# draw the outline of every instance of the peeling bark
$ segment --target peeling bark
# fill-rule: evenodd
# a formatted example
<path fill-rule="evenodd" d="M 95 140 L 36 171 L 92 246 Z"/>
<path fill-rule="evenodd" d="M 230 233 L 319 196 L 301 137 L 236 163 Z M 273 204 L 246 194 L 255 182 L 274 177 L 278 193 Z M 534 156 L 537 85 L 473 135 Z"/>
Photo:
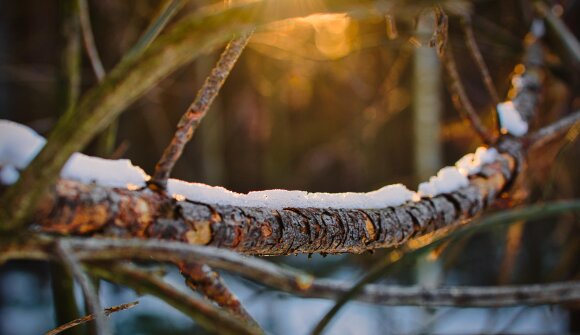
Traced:
<path fill-rule="evenodd" d="M 493 202 L 515 176 L 516 161 L 512 154 L 502 154 L 494 163 L 484 166 L 481 173 L 470 177 L 469 185 L 457 191 L 394 207 L 375 209 L 289 208 L 281 210 L 262 208 L 223 206 L 170 199 L 148 189 L 133 190 L 87 185 L 65 180 L 59 181 L 36 215 L 36 221 L 41 231 L 69 235 L 98 235 L 120 237 L 135 237 L 179 241 L 193 244 L 210 245 L 255 255 L 284 255 L 300 253 L 360 253 L 369 250 L 400 245 L 413 237 L 424 235 L 442 228 L 462 223 L 479 214 Z"/>

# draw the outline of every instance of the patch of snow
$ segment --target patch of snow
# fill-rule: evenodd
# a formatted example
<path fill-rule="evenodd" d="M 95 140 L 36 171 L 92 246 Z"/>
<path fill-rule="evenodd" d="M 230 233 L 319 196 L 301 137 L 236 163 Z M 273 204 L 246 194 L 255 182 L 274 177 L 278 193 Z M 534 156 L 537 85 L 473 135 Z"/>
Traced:
<path fill-rule="evenodd" d="M 480 172 L 482 165 L 491 163 L 496 160 L 498 154 L 497 149 L 493 148 L 480 147 L 476 149 L 475 153 L 471 153 L 467 154 L 458 160 L 455 164 L 460 173 L 466 176 L 474 175 Z"/>
<path fill-rule="evenodd" d="M 502 132 L 511 134 L 515 136 L 521 136 L 526 134 L 528 130 L 528 123 L 524 121 L 512 102 L 511 101 L 507 101 L 497 105 L 497 109 L 502 130 Z"/>
<path fill-rule="evenodd" d="M 96 157 L 88 156 L 81 153 L 74 153 L 66 163 L 61 172 L 61 177 L 86 183 L 95 183 L 99 185 L 113 187 L 128 187 L 129 185 L 144 186 L 149 177 L 141 168 L 133 165 L 130 160 L 126 159 L 113 160 Z"/>
<path fill-rule="evenodd" d="M 296 208 L 380 208 L 390 206 L 397 206 L 409 201 L 418 200 L 417 195 L 401 184 L 386 186 L 378 190 L 366 193 L 310 193 L 303 191 L 292 191 L 278 189 L 252 192 L 245 194 L 233 192 L 221 187 L 215 187 L 198 183 L 191 183 L 171 178 L 168 182 L 168 190 L 175 198 L 183 197 L 189 200 L 204 203 L 213 203 L 221 205 L 227 205 L 253 207 L 264 207 L 278 209 L 291 207 Z"/>
<path fill-rule="evenodd" d="M 468 185 L 469 183 L 467 176 L 461 173 L 457 167 L 452 167 L 448 166 L 441 169 L 437 174 L 437 176 L 432 176 L 428 182 L 424 182 L 419 185 L 418 192 L 420 196 L 435 196 L 444 193 L 449 193 L 455 191 L 460 188 Z"/>
<path fill-rule="evenodd" d="M 19 174 L 18 170 L 11 165 L 7 165 L 3 167 L 0 167 L 0 183 L 6 185 L 11 185 L 15 183 L 19 178 Z"/>
<path fill-rule="evenodd" d="M 15 184 L 19 177 L 19 173 L 17 169 L 24 169 L 30 162 L 40 151 L 46 142 L 46 140 L 29 127 L 7 120 L 0 120 L 0 183 L 7 185 Z"/>
<path fill-rule="evenodd" d="M 418 201 L 421 196 L 433 196 L 443 193 L 449 193 L 468 185 L 468 176 L 479 172 L 482 165 L 493 162 L 498 156 L 497 150 L 480 147 L 473 153 L 465 155 L 457 162 L 455 167 L 445 167 L 438 172 L 437 176 L 431 177 L 429 181 L 420 184 L 418 193 L 410 190 L 401 184 L 390 185 L 367 193 L 311 193 L 304 191 L 293 191 L 277 189 L 251 192 L 247 194 L 233 192 L 221 187 L 172 179 L 168 180 L 168 192 L 178 199 L 185 198 L 192 201 L 224 205 L 251 207 L 263 207 L 275 209 L 288 208 L 329 208 L 366 209 L 398 206 L 410 201 Z M 95 183 L 102 186 L 135 188 L 144 186 L 149 177 L 140 167 L 134 166 L 128 159 L 112 160 L 88 156 L 81 153 L 74 153 L 61 171 L 61 177 L 86 183 Z M 31 129 L 13 122 L 0 120 L 0 160 L 0 182 L 4 184 L 12 184 L 19 178 L 19 172 L 15 167 L 24 168 L 40 150 L 46 141 Z"/>

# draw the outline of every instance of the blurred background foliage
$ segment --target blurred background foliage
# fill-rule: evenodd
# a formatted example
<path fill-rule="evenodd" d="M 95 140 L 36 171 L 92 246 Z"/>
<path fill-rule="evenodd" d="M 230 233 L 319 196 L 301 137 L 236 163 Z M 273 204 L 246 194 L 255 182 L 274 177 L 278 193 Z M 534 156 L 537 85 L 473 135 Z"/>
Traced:
<path fill-rule="evenodd" d="M 399 17 L 395 12 L 390 19 L 338 15 L 319 15 L 271 24 L 256 32 L 213 106 L 173 172 L 175 178 L 222 186 L 238 192 L 278 188 L 328 192 L 369 191 L 399 181 L 413 190 L 422 179 L 481 145 L 479 139 L 453 109 L 441 70 L 434 66 L 429 74 L 417 73 L 415 54 L 427 44 L 432 33 L 417 32 L 417 17 Z M 415 283 L 489 285 L 515 283 L 534 283 L 579 278 L 579 218 L 570 214 L 546 223 L 517 223 L 507 228 L 451 243 L 405 271 L 389 278 L 389 282 L 407 284 Z M 60 21 L 62 14 L 59 1 L 24 0 L 0 2 L 0 117 L 27 124 L 45 136 L 59 117 L 59 75 L 63 43 Z M 129 158 L 150 173 L 171 137 L 176 124 L 217 59 L 218 51 L 199 58 L 162 81 L 121 116 L 114 156 Z M 507 95 L 512 68 L 521 60 L 524 39 L 532 17 L 531 1 L 477 0 L 471 3 L 474 33 L 501 99 Z M 160 1 L 144 0 L 125 1 L 101 0 L 89 2 L 95 40 L 106 70 L 111 70 L 146 28 Z M 10 263 L 0 268 L 0 333 L 12 334 L 11 315 L 43 315 L 34 331 L 49 329 L 52 320 L 46 263 Z M 530 168 L 508 204 L 580 196 L 578 161 L 580 147 L 571 135 L 566 149 L 539 153 L 529 163 Z M 578 109 L 579 70 L 550 49 L 547 60 L 549 71 L 542 109 L 536 127 Z M 315 257 L 309 261 L 305 256 L 275 259 L 320 275 L 355 279 L 380 257 L 398 257 L 400 250 L 381 250 L 372 255 Z M 448 35 L 463 83 L 478 112 L 492 125 L 491 112 L 494 107 L 467 49 L 459 20 L 451 17 Z M 140 314 L 115 325 L 125 333 L 166 333 L 192 330 L 186 320 L 168 327 L 162 314 Z M 442 107 L 436 123 L 416 128 L 416 96 L 434 94 Z M 549 3 L 576 35 L 580 35 L 580 2 L 564 0 Z M 243 302 L 260 296 L 284 301 L 285 295 L 265 292 L 256 285 L 229 278 L 235 287 L 244 287 Z M 275 313 L 260 312 L 257 320 L 274 333 L 292 333 L 291 328 L 282 329 Z M 82 60 L 82 92 L 98 82 L 85 55 Z M 434 92 L 422 93 L 417 87 L 424 75 L 441 78 Z M 570 321 L 578 332 L 579 311 L 572 309 L 571 316 L 559 310 L 565 328 Z M 432 135 L 427 152 L 416 146 L 424 132 Z M 420 171 L 416 164 L 428 155 L 438 164 Z M 202 2 L 191 1 L 181 12 L 194 11 Z M 112 297 L 120 294 L 119 288 L 107 288 Z M 17 295 L 11 289 L 29 283 Z M 260 302 L 251 303 L 249 311 L 256 311 Z M 368 318 L 380 320 L 380 314 L 368 314 Z M 95 153 L 94 143 L 86 152 Z M 27 314 L 42 308 L 41 314 Z"/>

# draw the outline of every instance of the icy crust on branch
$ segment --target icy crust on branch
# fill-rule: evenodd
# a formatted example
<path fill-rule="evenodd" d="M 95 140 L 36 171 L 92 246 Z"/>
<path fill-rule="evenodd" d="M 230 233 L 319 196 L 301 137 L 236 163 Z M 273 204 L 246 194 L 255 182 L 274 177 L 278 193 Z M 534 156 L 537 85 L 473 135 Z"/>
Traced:
<path fill-rule="evenodd" d="M 401 184 L 389 185 L 368 193 L 311 193 L 304 191 L 275 190 L 257 191 L 246 194 L 233 192 L 218 186 L 211 186 L 199 183 L 191 183 L 174 179 L 168 180 L 168 192 L 177 199 L 211 204 L 247 207 L 262 207 L 275 209 L 288 208 L 325 208 L 368 209 L 398 206 L 410 201 L 418 201 L 422 197 L 430 197 L 455 191 L 469 184 L 468 176 L 479 173 L 482 165 L 491 163 L 497 159 L 498 151 L 481 147 L 474 153 L 467 154 L 458 161 L 455 166 L 443 168 L 427 182 L 419 184 L 419 193 L 411 191 Z M 95 183 L 102 186 L 135 189 L 145 186 L 150 177 L 139 167 L 135 166 L 128 159 L 112 160 L 89 156 L 79 153 L 74 153 L 61 171 L 61 178 L 73 180 L 88 184 Z M 0 182 L 7 185 L 16 182 L 19 176 L 17 168 L 22 169 L 34 158 L 46 141 L 31 129 L 10 121 L 0 120 Z"/>
<path fill-rule="evenodd" d="M 468 176 L 480 173 L 482 165 L 491 163 L 497 159 L 498 153 L 495 148 L 491 148 L 479 147 L 475 153 L 470 153 L 459 159 L 453 167 L 450 166 L 440 169 L 436 176 L 431 177 L 429 181 L 421 183 L 418 188 L 418 194 L 422 197 L 432 197 L 440 194 L 453 192 L 469 184 Z"/>
<path fill-rule="evenodd" d="M 360 208 L 380 208 L 392 206 L 397 206 L 409 201 L 415 201 L 419 198 L 416 193 L 407 189 L 404 185 L 398 184 L 386 186 L 378 190 L 366 193 L 311 193 L 304 191 L 292 191 L 279 189 L 250 192 L 246 194 L 233 192 L 221 187 L 215 187 L 198 183 L 190 183 L 170 178 L 168 182 L 168 191 L 178 198 L 182 197 L 191 201 L 216 204 L 249 207 L 264 207 L 276 209 L 289 208 L 345 208 L 349 209 Z"/>
<path fill-rule="evenodd" d="M 522 119 L 520 114 L 512 101 L 507 101 L 497 105 L 497 110 L 502 131 L 502 132 L 511 134 L 515 136 L 522 136 L 526 134 L 528 130 L 528 123 Z"/>

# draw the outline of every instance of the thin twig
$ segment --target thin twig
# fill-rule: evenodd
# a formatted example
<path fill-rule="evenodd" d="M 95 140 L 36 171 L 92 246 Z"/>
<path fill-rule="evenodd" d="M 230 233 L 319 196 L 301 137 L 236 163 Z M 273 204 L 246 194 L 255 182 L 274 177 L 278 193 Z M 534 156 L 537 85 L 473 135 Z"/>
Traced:
<path fill-rule="evenodd" d="M 111 334 L 107 321 L 104 316 L 97 292 L 91 280 L 81 267 L 78 260 L 70 247 L 66 242 L 66 240 L 59 240 L 56 244 L 56 252 L 63 262 L 63 263 L 75 278 L 79 284 L 83 292 L 87 304 L 89 308 L 89 312 L 95 316 L 96 328 L 96 334 L 103 335 Z"/>
<path fill-rule="evenodd" d="M 145 293 L 153 295 L 173 306 L 185 314 L 191 317 L 199 324 L 203 327 L 212 332 L 218 332 L 221 334 L 261 334 L 264 332 L 255 326 L 243 323 L 238 318 L 227 313 L 210 303 L 202 299 L 183 293 L 156 276 L 132 266 L 116 264 L 117 265 L 95 266 L 90 268 L 92 273 L 109 281 L 130 287 L 141 293 Z"/>
<path fill-rule="evenodd" d="M 477 114 L 466 93 L 457 69 L 450 42 L 448 42 L 446 52 L 441 56 L 441 60 L 449 77 L 448 86 L 454 106 L 460 112 L 462 116 L 468 120 L 473 128 L 485 144 L 494 144 L 496 141 L 496 137 L 489 133 L 489 130 L 485 127 Z"/>
<path fill-rule="evenodd" d="M 551 142 L 567 134 L 571 129 L 575 129 L 580 127 L 580 111 L 577 111 L 563 118 L 556 122 L 538 130 L 534 133 L 530 134 L 527 140 L 527 145 L 531 147 L 537 148 L 542 147 Z"/>
<path fill-rule="evenodd" d="M 257 258 L 250 258 L 228 250 L 213 247 L 192 245 L 183 243 L 154 240 L 130 239 L 106 239 L 66 238 L 67 242 L 75 251 L 76 257 L 81 260 L 109 260 L 130 259 L 155 260 L 176 263 L 183 261 L 195 259 L 197 262 L 207 264 L 213 267 L 226 270 L 273 287 L 284 289 L 306 289 L 312 284 L 313 277 L 300 271 L 280 267 L 270 262 Z"/>
<path fill-rule="evenodd" d="M 359 295 L 354 300 L 375 304 L 398 306 L 418 306 L 439 307 L 443 306 L 456 307 L 501 307 L 528 304 L 548 304 L 561 303 L 569 301 L 575 301 L 580 299 L 580 281 L 556 282 L 555 283 L 526 285 L 485 287 L 469 286 L 457 286 L 430 288 L 415 286 L 407 287 L 377 284 L 368 284 L 363 287 Z M 353 284 L 339 281 L 318 279 L 314 281 L 310 289 L 302 292 L 290 292 L 303 297 L 332 299 L 336 300 L 353 288 Z"/>
<path fill-rule="evenodd" d="M 238 316 L 245 321 L 256 326 L 259 325 L 243 306 L 235 294 L 231 291 L 218 273 L 205 264 L 194 262 L 180 262 L 178 265 L 181 273 L 185 278 L 187 286 L 193 290 L 202 293 L 205 297 Z"/>
<path fill-rule="evenodd" d="M 479 48 L 475 39 L 470 17 L 466 15 L 462 17 L 461 22 L 464 31 L 466 44 L 472 58 L 476 64 L 479 70 L 486 88 L 491 99 L 494 107 L 501 102 L 500 100 L 487 66 L 484 60 L 481 52 Z"/>
<path fill-rule="evenodd" d="M 178 123 L 176 132 L 171 142 L 165 150 L 162 156 L 156 165 L 154 173 L 149 184 L 150 186 L 157 187 L 162 190 L 166 190 L 168 178 L 175 164 L 180 157 L 185 146 L 192 136 L 201 121 L 206 114 L 222 86 L 248 42 L 252 34 L 248 33 L 241 36 L 230 41 L 221 55 L 217 63 L 199 91 L 195 99 Z"/>
<path fill-rule="evenodd" d="M 83 317 L 74 320 L 60 326 L 50 331 L 45 333 L 45 335 L 55 335 L 60 333 L 64 331 L 79 325 L 95 320 L 96 316 L 94 314 L 90 314 Z M 114 306 L 104 309 L 103 313 L 106 317 L 113 313 L 118 312 L 132 308 L 137 305 L 140 301 L 135 301 L 133 302 Z"/>
<path fill-rule="evenodd" d="M 80 21 L 85 48 L 92 67 L 95 75 L 100 83 L 105 76 L 105 71 L 96 46 L 92 29 L 89 10 L 87 0 L 78 0 Z"/>

